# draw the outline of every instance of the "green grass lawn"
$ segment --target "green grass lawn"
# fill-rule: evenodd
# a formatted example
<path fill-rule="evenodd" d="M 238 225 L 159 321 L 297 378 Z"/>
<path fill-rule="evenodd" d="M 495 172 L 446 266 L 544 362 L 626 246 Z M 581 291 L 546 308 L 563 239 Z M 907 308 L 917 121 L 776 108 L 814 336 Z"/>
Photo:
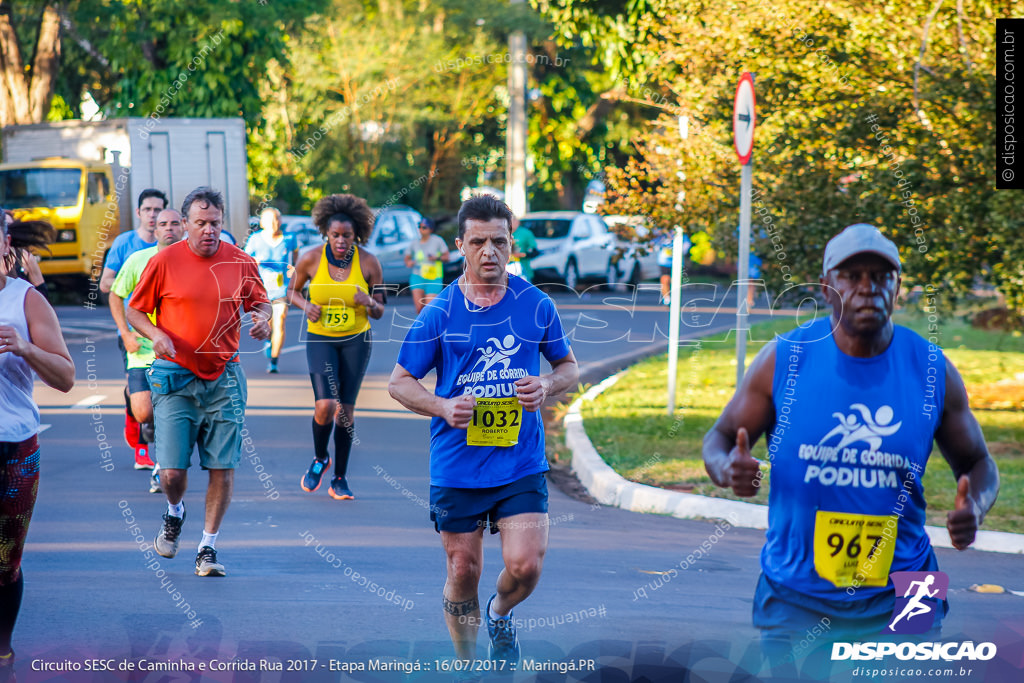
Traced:
<path fill-rule="evenodd" d="M 700 453 L 702 440 L 735 390 L 735 340 L 717 336 L 704 341 L 699 349 L 681 350 L 677 380 L 675 416 L 666 415 L 667 393 L 666 354 L 650 358 L 630 368 L 622 379 L 594 401 L 583 404 L 586 432 L 606 462 L 624 477 L 642 483 L 737 500 L 730 490 L 717 488 L 707 476 Z M 973 329 L 967 323 L 951 320 L 938 325 L 937 340 L 965 380 L 973 409 L 1001 473 L 1001 493 L 983 528 L 1024 533 L 1024 338 L 1018 333 L 997 333 Z M 929 524 L 944 525 L 946 512 L 952 508 L 955 489 L 953 474 L 936 447 L 924 475 Z M 792 319 L 755 325 L 753 338 L 767 339 L 794 326 Z M 901 314 L 895 320 L 927 336 L 927 319 Z M 763 437 L 753 449 L 753 457 L 768 459 Z M 764 343 L 748 343 L 748 363 Z M 767 503 L 767 485 L 759 494 L 748 502 Z"/>

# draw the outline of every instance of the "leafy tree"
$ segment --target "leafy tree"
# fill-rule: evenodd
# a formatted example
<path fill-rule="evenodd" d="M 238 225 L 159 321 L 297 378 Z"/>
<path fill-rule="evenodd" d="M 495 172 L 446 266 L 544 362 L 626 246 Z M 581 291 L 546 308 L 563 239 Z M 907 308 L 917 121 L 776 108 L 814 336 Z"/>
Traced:
<path fill-rule="evenodd" d="M 649 18 L 651 43 L 634 47 L 661 60 L 645 72 L 662 89 L 671 104 L 656 129 L 641 138 L 636 158 L 610 173 L 616 210 L 649 214 L 660 225 L 682 224 L 692 231 L 709 230 L 720 250 L 735 253 L 740 168 L 732 150 L 731 118 L 735 85 L 742 70 L 755 71 L 758 119 L 754 163 L 755 207 L 754 222 L 755 251 L 765 259 L 764 275 L 777 289 L 789 282 L 816 282 L 825 242 L 846 224 L 873 222 L 898 244 L 904 263 L 904 287 L 921 286 L 949 304 L 968 295 L 982 278 L 994 284 L 1016 311 L 1024 310 L 1024 242 L 1020 238 L 1022 200 L 1019 194 L 994 190 L 993 107 L 995 60 L 993 20 L 1000 13 L 992 1 L 963 6 L 922 1 L 831 2 L 827 7 L 805 0 L 729 5 L 673 0 L 663 14 Z M 682 113 L 690 117 L 690 136 L 682 140 L 676 121 Z"/>
<path fill-rule="evenodd" d="M 657 115 L 660 96 L 646 84 L 646 68 L 658 56 L 635 48 L 650 39 L 650 14 L 661 11 L 661 0 L 531 0 L 552 27 L 551 39 L 541 42 L 531 75 L 539 97 L 531 104 L 529 150 L 536 166 L 531 185 L 533 205 L 579 209 L 587 181 L 604 178 L 604 167 L 623 165 L 633 151 L 633 142 L 639 132 Z M 556 59 L 566 63 L 561 67 Z"/>
<path fill-rule="evenodd" d="M 506 48 L 494 35 L 512 25 L 539 26 L 537 19 L 524 20 L 523 10 L 495 0 L 473 3 L 451 2 L 435 4 L 336 0 L 328 13 L 311 18 L 306 30 L 294 38 L 289 48 L 289 67 L 268 69 L 274 92 L 264 90 L 268 103 L 264 132 L 266 165 L 256 180 L 257 187 L 274 195 L 279 178 L 291 175 L 303 187 L 307 206 L 323 193 L 350 191 L 365 197 L 373 204 L 411 203 L 424 207 L 450 207 L 458 203 L 458 190 L 477 171 L 479 158 L 500 141 L 501 118 L 504 114 Z"/>
<path fill-rule="evenodd" d="M 11 2 L 0 2 L 0 125 L 39 123 L 44 121 L 49 111 L 60 62 L 59 58 L 61 49 L 60 18 L 56 3 L 25 2 L 16 9 Z M 31 57 L 26 58 L 25 51 L 30 45 L 32 49 Z"/>
<path fill-rule="evenodd" d="M 267 62 L 285 55 L 289 34 L 301 26 L 306 16 L 324 7 L 325 0 L 304 0 L 292 2 L 233 2 L 226 0 L 198 0 L 189 3 L 187 12 L 175 0 L 151 0 L 142 4 L 133 0 L 101 0 L 69 6 L 65 21 L 91 94 L 108 116 L 193 116 L 202 117 L 243 116 L 251 127 L 260 123 L 263 105 L 259 90 Z"/>

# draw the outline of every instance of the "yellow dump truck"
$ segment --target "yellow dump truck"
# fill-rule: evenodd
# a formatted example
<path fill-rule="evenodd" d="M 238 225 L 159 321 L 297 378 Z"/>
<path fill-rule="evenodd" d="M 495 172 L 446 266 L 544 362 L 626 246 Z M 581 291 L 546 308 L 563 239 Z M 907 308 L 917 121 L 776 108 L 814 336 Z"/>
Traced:
<path fill-rule="evenodd" d="M 0 164 L 0 206 L 13 212 L 16 218 L 24 220 L 45 220 L 56 229 L 57 238 L 40 265 L 44 276 L 91 276 L 102 264 L 106 250 L 120 230 L 120 213 L 114 187 L 115 179 L 114 168 L 109 164 L 57 157 L 30 162 Z"/>
<path fill-rule="evenodd" d="M 226 201 L 224 228 L 240 239 L 248 235 L 248 189 L 245 126 L 241 118 L 120 118 L 101 121 L 67 121 L 39 124 L 7 126 L 2 131 L 3 162 L 0 166 L 0 207 L 11 210 L 17 218 L 46 220 L 57 230 L 57 240 L 39 264 L 46 279 L 77 282 L 79 287 L 98 281 L 107 252 L 117 235 L 134 227 L 135 203 L 140 192 L 151 187 L 162 191 L 170 198 L 170 207 L 179 207 L 187 193 L 204 184 L 220 190 Z"/>

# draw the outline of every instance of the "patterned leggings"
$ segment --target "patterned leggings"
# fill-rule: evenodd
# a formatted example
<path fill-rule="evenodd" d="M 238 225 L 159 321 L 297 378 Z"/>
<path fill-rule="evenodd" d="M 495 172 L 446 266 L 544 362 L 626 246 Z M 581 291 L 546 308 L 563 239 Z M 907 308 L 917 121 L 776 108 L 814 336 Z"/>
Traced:
<path fill-rule="evenodd" d="M 39 475 L 39 448 L 36 435 L 22 442 L 0 442 L 0 587 L 12 584 L 19 578 L 22 554 L 37 494 Z"/>

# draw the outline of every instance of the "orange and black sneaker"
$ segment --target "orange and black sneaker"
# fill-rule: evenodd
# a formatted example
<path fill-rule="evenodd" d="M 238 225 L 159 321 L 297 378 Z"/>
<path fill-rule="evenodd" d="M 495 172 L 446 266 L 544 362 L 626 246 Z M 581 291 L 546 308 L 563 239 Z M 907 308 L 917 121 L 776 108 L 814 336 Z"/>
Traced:
<path fill-rule="evenodd" d="M 348 487 L 346 479 L 343 477 L 334 477 L 331 482 L 329 490 L 329 495 L 336 500 L 349 500 L 354 499 L 354 495 Z"/>
<path fill-rule="evenodd" d="M 323 474 L 331 462 L 329 457 L 327 460 L 321 460 L 315 457 L 307 472 L 303 477 L 300 483 L 302 489 L 307 492 L 315 492 L 320 487 Z"/>

